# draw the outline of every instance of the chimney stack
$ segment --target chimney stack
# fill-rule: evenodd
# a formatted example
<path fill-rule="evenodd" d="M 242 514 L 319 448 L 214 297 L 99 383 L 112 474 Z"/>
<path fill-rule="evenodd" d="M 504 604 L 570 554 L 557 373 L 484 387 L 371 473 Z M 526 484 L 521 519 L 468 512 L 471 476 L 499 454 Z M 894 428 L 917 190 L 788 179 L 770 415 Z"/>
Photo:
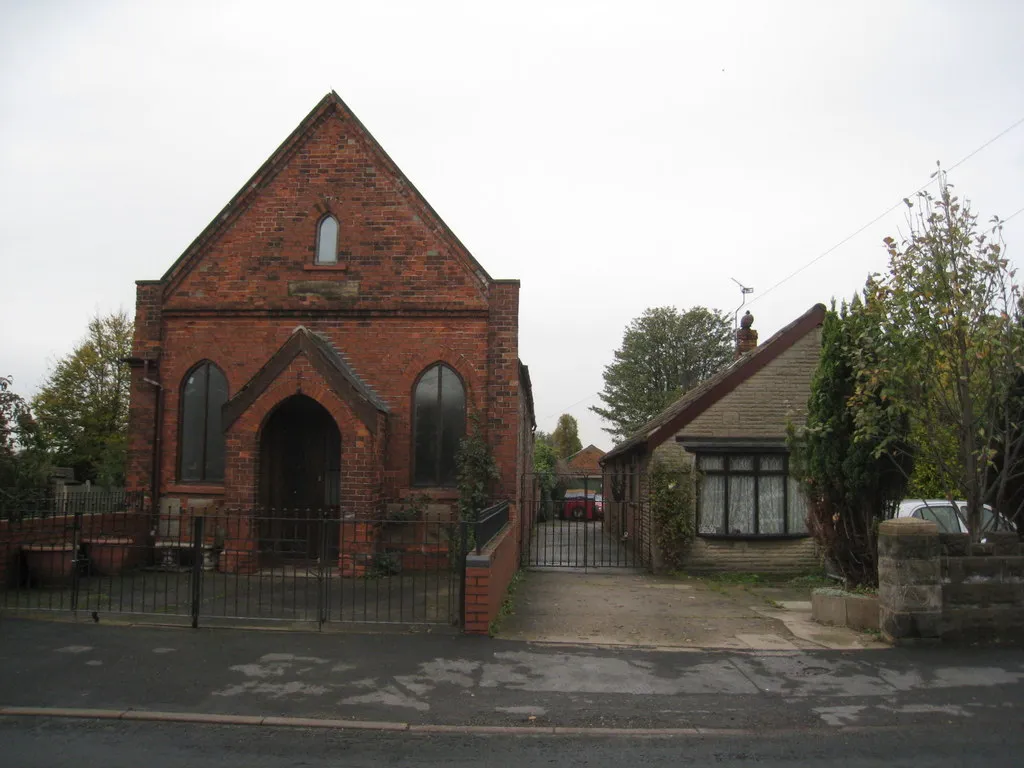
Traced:
<path fill-rule="evenodd" d="M 744 354 L 756 348 L 758 341 L 758 332 L 751 328 L 754 318 L 748 309 L 740 320 L 740 327 L 736 332 L 736 350 L 735 355 L 736 359 L 740 358 Z"/>

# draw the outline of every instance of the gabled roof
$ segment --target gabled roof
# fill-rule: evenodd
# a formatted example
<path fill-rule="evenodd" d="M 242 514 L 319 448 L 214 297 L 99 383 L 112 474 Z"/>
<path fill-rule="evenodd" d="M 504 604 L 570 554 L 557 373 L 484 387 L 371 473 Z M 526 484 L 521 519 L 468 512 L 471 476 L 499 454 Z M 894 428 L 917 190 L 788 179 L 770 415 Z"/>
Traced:
<path fill-rule="evenodd" d="M 558 473 L 573 474 L 585 474 L 592 471 L 592 467 L 596 467 L 604 457 L 606 452 L 591 444 L 563 459 L 559 460 L 556 464 Z M 580 466 L 574 465 L 574 462 L 579 462 Z M 599 466 L 596 471 L 600 472 Z"/>
<path fill-rule="evenodd" d="M 449 242 L 457 253 L 464 257 L 478 279 L 485 284 L 491 282 L 492 278 L 451 230 L 336 92 L 331 90 L 313 109 L 170 267 L 161 279 L 166 296 L 189 272 L 199 256 L 213 240 L 247 209 L 250 203 L 277 175 L 296 151 L 301 147 L 321 118 L 336 111 L 355 125 L 367 147 L 377 158 L 380 163 L 394 175 L 402 192 L 413 206 L 419 209 L 422 219 L 437 230 L 441 237 Z"/>
<path fill-rule="evenodd" d="M 286 342 L 249 381 L 223 406 L 222 418 L 225 429 L 235 422 L 277 378 L 299 354 L 304 354 L 311 364 L 320 372 L 336 394 L 347 403 L 372 433 L 376 433 L 377 425 L 376 412 L 387 414 L 389 409 L 386 403 L 367 385 L 362 381 L 331 342 L 319 334 L 303 326 L 298 326 Z"/>
<path fill-rule="evenodd" d="M 585 447 L 571 455 L 566 457 L 565 462 L 571 462 L 575 458 L 585 453 L 593 450 L 598 452 L 603 455 L 605 451 L 603 451 L 592 444 L 590 444 Z"/>
<path fill-rule="evenodd" d="M 651 450 L 675 434 L 683 427 L 774 360 L 813 330 L 822 325 L 826 314 L 825 306 L 819 303 L 754 349 L 746 353 L 716 374 L 690 390 L 606 454 L 601 461 L 602 464 L 613 458 L 640 450 Z"/>

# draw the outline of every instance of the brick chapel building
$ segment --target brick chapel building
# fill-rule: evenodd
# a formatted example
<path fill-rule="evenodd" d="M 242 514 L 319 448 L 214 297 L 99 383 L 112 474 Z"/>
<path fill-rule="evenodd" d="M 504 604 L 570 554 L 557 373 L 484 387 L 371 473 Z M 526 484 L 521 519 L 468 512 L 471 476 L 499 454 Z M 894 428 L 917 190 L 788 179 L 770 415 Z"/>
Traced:
<path fill-rule="evenodd" d="M 433 512 L 452 509 L 456 498 L 455 451 L 475 413 L 500 470 L 494 498 L 511 500 L 512 530 L 518 531 L 519 476 L 532 462 L 533 411 L 528 372 L 518 359 L 518 280 L 494 280 L 452 232 L 335 92 L 327 94 L 159 280 L 138 281 L 129 434 L 128 488 L 148 493 L 162 508 L 185 509 L 212 504 L 241 515 L 255 508 L 331 508 L 343 519 L 374 519 L 416 494 L 430 496 Z M 259 531 L 241 524 L 234 532 L 234 547 L 259 551 Z"/>

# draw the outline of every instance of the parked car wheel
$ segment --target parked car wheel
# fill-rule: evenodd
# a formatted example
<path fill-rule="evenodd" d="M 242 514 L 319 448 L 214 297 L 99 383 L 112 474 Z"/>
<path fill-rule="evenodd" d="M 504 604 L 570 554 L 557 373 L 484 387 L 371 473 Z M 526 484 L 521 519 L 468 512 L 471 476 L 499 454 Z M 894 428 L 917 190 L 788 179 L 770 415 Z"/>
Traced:
<path fill-rule="evenodd" d="M 580 506 L 575 506 L 571 512 L 573 519 L 580 520 L 584 518 L 586 513 L 584 508 Z"/>

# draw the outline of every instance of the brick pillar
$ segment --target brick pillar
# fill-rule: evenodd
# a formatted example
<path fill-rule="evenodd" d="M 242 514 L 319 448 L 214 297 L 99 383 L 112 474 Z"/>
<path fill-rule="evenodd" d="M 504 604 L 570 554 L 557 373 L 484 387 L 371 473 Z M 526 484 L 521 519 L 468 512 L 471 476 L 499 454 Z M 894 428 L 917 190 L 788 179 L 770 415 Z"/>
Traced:
<path fill-rule="evenodd" d="M 465 603 L 465 624 L 462 630 L 467 634 L 489 634 L 491 617 L 489 608 L 491 600 L 490 595 L 491 586 L 490 581 L 491 575 L 490 558 L 486 556 L 468 555 L 466 563 L 466 582 L 464 599 Z"/>
<path fill-rule="evenodd" d="M 156 433 L 155 426 L 159 388 L 143 380 L 159 381 L 159 364 L 161 337 L 161 306 L 162 284 L 158 281 L 138 281 L 132 355 L 137 362 L 133 363 L 131 376 L 126 477 L 126 488 L 133 492 L 150 492 L 153 478 L 153 456 Z"/>
<path fill-rule="evenodd" d="M 754 319 L 753 315 L 747 310 L 740 322 L 740 327 L 736 332 L 736 347 L 735 356 L 737 359 L 746 353 L 756 348 L 758 341 L 758 332 L 751 327 Z"/>
<path fill-rule="evenodd" d="M 339 566 L 340 574 L 345 577 L 360 577 L 366 575 L 373 565 L 373 558 L 377 548 L 377 540 L 379 533 L 378 527 L 371 522 L 362 521 L 360 522 L 343 522 L 341 526 L 341 538 L 339 558 Z"/>
<path fill-rule="evenodd" d="M 214 524 L 223 528 L 223 548 L 219 556 L 218 570 L 226 573 L 247 574 L 256 572 L 259 567 L 258 536 L 258 520 L 254 519 L 252 510 L 227 509 L 220 515 L 207 521 L 208 525 Z"/>
<path fill-rule="evenodd" d="M 899 518 L 882 522 L 879 527 L 878 541 L 879 613 L 880 628 L 885 638 L 895 644 L 935 643 L 941 638 L 943 601 L 941 578 L 941 545 L 936 523 L 912 518 Z"/>
<path fill-rule="evenodd" d="M 501 476 L 493 489 L 496 498 L 516 501 L 518 484 L 517 467 L 519 448 L 519 396 L 520 374 L 518 356 L 518 328 L 519 280 L 499 280 L 492 283 L 489 296 L 488 341 L 487 436 Z M 516 519 L 518 510 L 514 508 L 509 512 Z"/>

